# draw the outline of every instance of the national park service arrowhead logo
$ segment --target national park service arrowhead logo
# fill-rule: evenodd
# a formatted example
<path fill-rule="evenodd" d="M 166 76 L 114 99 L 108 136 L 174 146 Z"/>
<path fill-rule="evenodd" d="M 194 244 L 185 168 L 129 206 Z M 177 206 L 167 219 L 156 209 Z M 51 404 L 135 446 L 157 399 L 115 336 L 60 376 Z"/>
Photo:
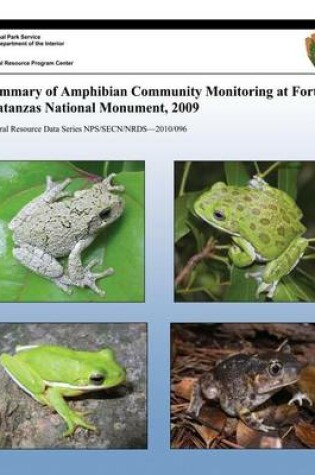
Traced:
<path fill-rule="evenodd" d="M 307 52 L 309 58 L 315 67 L 315 34 L 312 34 L 311 36 L 305 39 L 305 41 Z"/>

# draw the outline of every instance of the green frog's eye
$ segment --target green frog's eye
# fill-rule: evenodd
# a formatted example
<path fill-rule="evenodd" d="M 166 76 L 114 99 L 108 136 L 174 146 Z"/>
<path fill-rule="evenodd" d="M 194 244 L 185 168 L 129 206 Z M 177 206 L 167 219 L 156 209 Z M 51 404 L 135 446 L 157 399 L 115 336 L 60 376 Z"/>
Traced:
<path fill-rule="evenodd" d="M 283 368 L 283 364 L 279 361 L 272 361 L 269 366 L 269 371 L 272 376 L 277 376 L 282 372 Z"/>
<path fill-rule="evenodd" d="M 214 218 L 219 221 L 223 221 L 227 218 L 226 217 L 223 211 L 217 210 L 215 210 L 213 214 Z"/>
<path fill-rule="evenodd" d="M 99 213 L 99 215 L 101 219 L 104 219 L 110 216 L 111 212 L 111 208 L 107 208 L 103 210 Z"/>
<path fill-rule="evenodd" d="M 95 373 L 95 374 L 90 375 L 90 383 L 97 386 L 98 385 L 102 385 L 102 382 L 103 384 L 105 378 L 103 374 L 99 373 Z"/>

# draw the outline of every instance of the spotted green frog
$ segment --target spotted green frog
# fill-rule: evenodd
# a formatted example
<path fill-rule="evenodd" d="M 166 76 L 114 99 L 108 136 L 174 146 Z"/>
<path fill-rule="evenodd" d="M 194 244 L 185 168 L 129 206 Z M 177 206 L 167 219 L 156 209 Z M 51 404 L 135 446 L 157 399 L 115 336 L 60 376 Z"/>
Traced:
<path fill-rule="evenodd" d="M 194 204 L 195 213 L 214 227 L 231 235 L 233 243 L 229 250 L 229 256 L 234 265 L 240 268 L 250 266 L 253 262 L 266 263 L 262 271 L 246 274 L 254 278 L 258 281 L 257 297 L 261 292 L 266 292 L 269 298 L 272 298 L 280 279 L 291 272 L 301 259 L 308 245 L 308 240 L 302 236 L 306 229 L 300 221 L 302 217 L 302 212 L 291 197 L 284 192 L 267 184 L 260 176 L 254 176 L 246 186 L 231 186 L 221 182 L 214 184 L 210 190 L 202 194 Z"/>

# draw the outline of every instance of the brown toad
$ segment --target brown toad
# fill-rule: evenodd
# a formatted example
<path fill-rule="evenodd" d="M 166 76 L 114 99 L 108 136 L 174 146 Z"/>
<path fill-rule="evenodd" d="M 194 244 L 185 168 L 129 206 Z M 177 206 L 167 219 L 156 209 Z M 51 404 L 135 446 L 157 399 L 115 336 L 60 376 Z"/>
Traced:
<path fill-rule="evenodd" d="M 296 401 L 301 405 L 304 398 L 311 405 L 311 400 L 303 393 L 297 390 L 294 385 L 298 381 L 300 372 L 303 366 L 291 353 L 289 345 L 285 345 L 280 351 L 270 351 L 260 354 L 249 355 L 245 354 L 237 354 L 220 361 L 214 368 L 212 372 L 202 375 L 196 383 L 193 388 L 188 412 L 198 415 L 206 400 L 219 400 L 221 407 L 228 415 L 239 418 L 245 423 L 254 429 L 267 432 L 276 428 L 265 425 L 262 419 L 258 418 L 252 411 L 261 405 L 284 387 L 290 387 L 295 394 L 288 403 L 291 404 Z"/>

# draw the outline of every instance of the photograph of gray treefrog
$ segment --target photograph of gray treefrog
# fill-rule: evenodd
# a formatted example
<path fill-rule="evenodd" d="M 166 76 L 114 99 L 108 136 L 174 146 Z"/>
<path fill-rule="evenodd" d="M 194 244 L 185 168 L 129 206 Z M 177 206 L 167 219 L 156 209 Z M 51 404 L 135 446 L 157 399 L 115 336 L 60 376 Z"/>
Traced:
<path fill-rule="evenodd" d="M 68 162 L 64 161 L 0 161 L 0 301 L 7 302 L 144 302 L 144 161 L 117 162 L 113 161 Z"/>
<path fill-rule="evenodd" d="M 72 197 L 65 189 L 72 181 L 68 178 L 61 183 L 54 183 L 51 177 L 47 177 L 46 188 L 43 194 L 33 200 L 21 209 L 9 224 L 9 229 L 13 231 L 13 237 L 14 243 L 13 254 L 15 258 L 32 271 L 52 281 L 64 291 L 70 293 L 72 286 L 83 287 L 88 287 L 101 296 L 106 295 L 96 284 L 96 280 L 112 275 L 114 271 L 110 268 L 97 273 L 91 272 L 92 267 L 100 263 L 96 260 L 91 260 L 84 268 L 81 258 L 82 252 L 91 245 L 98 234 L 113 222 L 120 217 L 124 209 L 124 200 L 113 192 L 124 192 L 124 186 L 111 184 L 115 174 L 111 174 L 101 182 L 95 184 L 89 189 L 76 191 Z M 58 258 L 68 257 L 67 269 L 58 262 Z"/>

